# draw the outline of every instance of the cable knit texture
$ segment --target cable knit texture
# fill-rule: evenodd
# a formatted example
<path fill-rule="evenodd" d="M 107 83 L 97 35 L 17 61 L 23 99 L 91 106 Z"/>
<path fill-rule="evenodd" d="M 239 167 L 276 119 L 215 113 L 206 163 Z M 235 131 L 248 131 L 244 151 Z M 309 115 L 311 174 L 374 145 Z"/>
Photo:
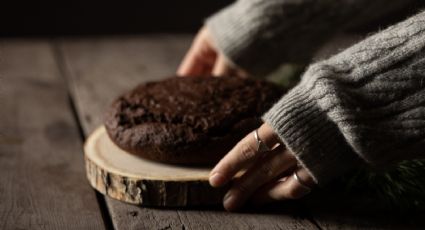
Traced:
<path fill-rule="evenodd" d="M 286 95 L 263 116 L 263 120 L 271 125 L 299 160 L 310 172 L 318 183 L 325 183 L 350 169 L 362 160 L 370 165 L 382 167 L 406 159 L 425 157 L 425 11 L 400 23 L 372 36 L 329 59 L 309 67 L 299 84 Z"/>
<path fill-rule="evenodd" d="M 425 12 L 421 12 L 400 23 L 371 36 L 327 60 L 311 65 L 303 76 L 301 82 L 272 107 L 263 117 L 264 122 L 269 123 L 300 162 L 319 184 L 323 185 L 359 164 L 367 164 L 378 167 L 384 167 L 402 160 L 414 158 L 423 158 L 425 154 Z M 365 0 L 240 0 L 215 15 L 207 21 L 207 26 L 211 31 L 218 48 L 236 65 L 258 74 L 269 72 L 283 61 L 307 58 L 319 45 L 335 31 L 355 25 L 394 11 L 400 7 L 415 1 L 396 0 L 392 1 L 378 0 L 373 1 Z"/>
<path fill-rule="evenodd" d="M 368 0 L 239 0 L 208 19 L 206 25 L 209 29 L 218 48 L 237 66 L 241 67 L 258 76 L 262 76 L 272 71 L 284 61 L 290 61 L 295 62 L 308 60 L 317 48 L 327 39 L 338 31 L 374 20 L 414 2 L 414 0 L 376 0 L 372 1 Z"/>

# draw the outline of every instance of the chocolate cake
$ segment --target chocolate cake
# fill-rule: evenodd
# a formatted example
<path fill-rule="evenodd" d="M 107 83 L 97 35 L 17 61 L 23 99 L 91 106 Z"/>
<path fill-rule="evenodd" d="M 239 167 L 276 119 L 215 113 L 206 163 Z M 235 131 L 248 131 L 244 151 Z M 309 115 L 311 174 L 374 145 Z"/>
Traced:
<path fill-rule="evenodd" d="M 109 136 L 116 145 L 130 153 L 152 160 L 167 163 L 190 165 L 212 165 L 216 163 L 242 138 L 261 124 L 260 116 L 284 93 L 283 89 L 271 83 L 259 80 L 230 77 L 172 77 L 161 81 L 145 83 L 116 99 L 107 111 L 105 118 L 105 125 Z"/>

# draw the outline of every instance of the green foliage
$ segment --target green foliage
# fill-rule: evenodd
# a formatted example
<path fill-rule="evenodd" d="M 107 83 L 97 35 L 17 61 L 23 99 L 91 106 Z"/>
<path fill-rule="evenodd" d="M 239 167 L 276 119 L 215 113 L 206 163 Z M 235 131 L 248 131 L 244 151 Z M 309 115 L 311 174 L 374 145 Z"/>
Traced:
<path fill-rule="evenodd" d="M 306 66 L 302 64 L 283 64 L 283 65 L 279 67 L 276 71 L 267 76 L 267 79 L 277 84 L 279 84 L 288 89 L 291 88 L 297 84 L 299 80 L 300 75 L 305 71 Z"/>
<path fill-rule="evenodd" d="M 379 171 L 366 167 L 361 168 L 343 178 L 340 183 L 344 183 L 345 191 L 346 195 L 357 196 L 360 194 L 372 199 L 381 205 L 388 208 L 402 210 L 425 210 L 425 160 L 411 160 L 407 161 L 404 161 L 392 168 L 384 171 Z"/>

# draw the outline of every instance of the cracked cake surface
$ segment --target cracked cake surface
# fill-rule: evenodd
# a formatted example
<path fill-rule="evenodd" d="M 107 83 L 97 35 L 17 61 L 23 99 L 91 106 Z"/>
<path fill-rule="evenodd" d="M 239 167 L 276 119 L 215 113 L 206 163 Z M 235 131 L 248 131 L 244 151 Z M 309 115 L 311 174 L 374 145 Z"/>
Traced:
<path fill-rule="evenodd" d="M 215 163 L 231 149 L 241 138 L 261 124 L 260 117 L 284 93 L 283 89 L 269 82 L 247 78 L 225 77 L 171 77 L 164 80 L 140 84 L 132 90 L 117 98 L 107 110 L 105 118 L 105 126 L 109 136 L 114 143 L 128 152 L 151 160 L 168 163 L 195 165 L 210 165 Z"/>

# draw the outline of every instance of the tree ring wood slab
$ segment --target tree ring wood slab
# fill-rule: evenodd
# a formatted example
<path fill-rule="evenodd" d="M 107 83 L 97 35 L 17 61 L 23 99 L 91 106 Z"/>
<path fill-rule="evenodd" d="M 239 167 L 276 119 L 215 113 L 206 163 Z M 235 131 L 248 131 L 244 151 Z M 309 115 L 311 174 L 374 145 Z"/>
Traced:
<path fill-rule="evenodd" d="M 226 188 L 217 189 L 210 186 L 208 182 L 208 176 L 211 168 L 201 168 L 180 166 L 158 163 L 134 156 L 118 148 L 110 139 L 106 132 L 105 128 L 101 126 L 94 131 L 88 138 L 84 146 L 87 178 L 92 186 L 101 193 L 109 196 L 115 199 L 134 204 L 150 206 L 161 206 L 176 207 L 220 204 Z"/>

